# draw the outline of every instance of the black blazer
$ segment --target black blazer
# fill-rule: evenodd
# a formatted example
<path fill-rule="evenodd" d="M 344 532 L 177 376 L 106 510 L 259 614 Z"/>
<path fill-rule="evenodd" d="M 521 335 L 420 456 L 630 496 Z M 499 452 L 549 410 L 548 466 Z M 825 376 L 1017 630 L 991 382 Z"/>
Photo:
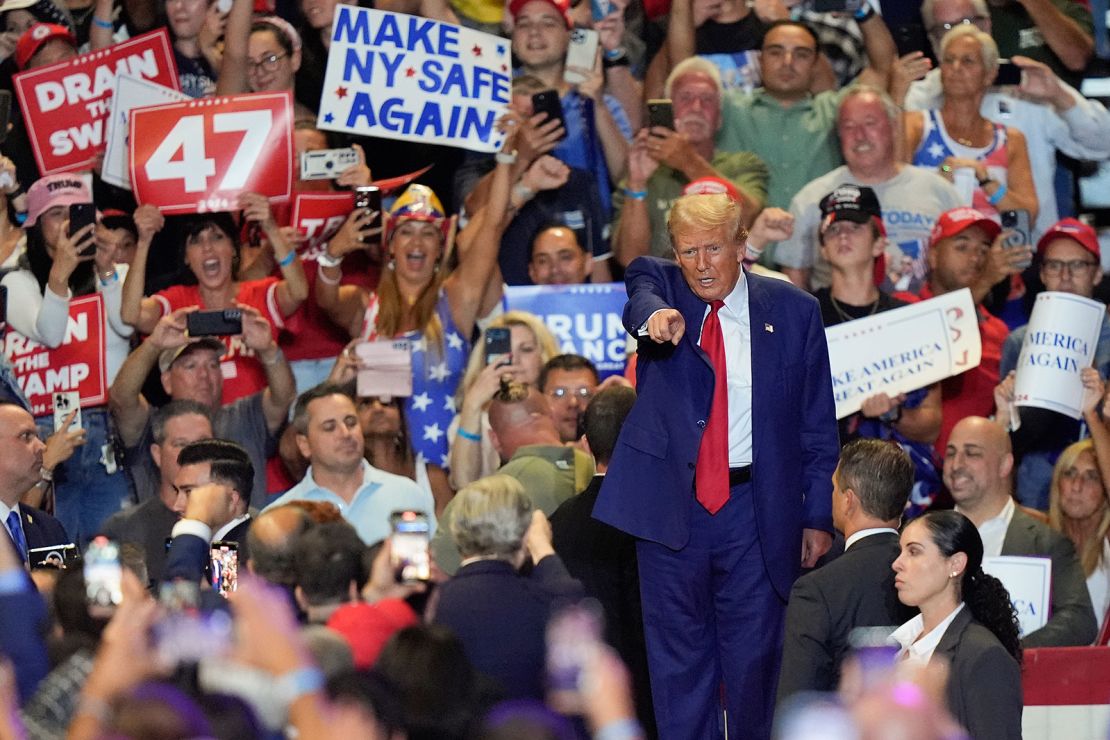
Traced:
<path fill-rule="evenodd" d="M 891 630 L 912 618 L 918 610 L 901 604 L 894 587 L 894 573 L 891 566 L 899 553 L 899 537 L 891 531 L 864 537 L 830 563 L 799 578 L 793 586 L 786 612 L 783 656 L 778 692 L 778 702 L 800 691 L 834 691 L 839 683 L 841 663 L 849 651 L 849 634 L 856 627 L 890 626 Z"/>
<path fill-rule="evenodd" d="M 949 710 L 974 740 L 1021 740 L 1023 699 L 1020 666 L 988 629 L 973 620 L 970 610 L 966 605 L 951 623 L 935 649 L 933 657 L 946 657 L 950 662 L 950 673 L 946 693 Z"/>
<path fill-rule="evenodd" d="M 60 521 L 51 515 L 37 508 L 21 504 L 19 507 L 23 529 L 27 542 L 28 549 L 47 547 L 69 544 L 72 542 Z"/>

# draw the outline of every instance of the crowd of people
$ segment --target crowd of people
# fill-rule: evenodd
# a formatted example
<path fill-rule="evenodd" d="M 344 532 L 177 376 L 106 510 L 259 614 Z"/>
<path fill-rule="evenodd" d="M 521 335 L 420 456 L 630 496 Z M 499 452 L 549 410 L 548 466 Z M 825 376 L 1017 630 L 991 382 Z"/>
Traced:
<path fill-rule="evenodd" d="M 812 737 L 866 737 L 876 728 L 913 727 L 915 737 L 1020 738 L 1022 649 L 1103 644 L 1110 633 L 1110 334 L 1099 214 L 1087 210 L 1077 182 L 1110 157 L 1110 112 L 1079 91 L 1084 77 L 1110 71 L 1105 3 L 1082 0 L 850 0 L 831 10 L 805 0 L 367 0 L 359 5 L 468 27 L 507 38 L 514 66 L 496 154 L 317 128 L 337 0 L 5 0 L 0 6 L 0 86 L 11 111 L 0 134 L 0 520 L 0 737 L 145 737 L 598 738 Z M 179 91 L 192 98 L 274 92 L 292 96 L 293 193 L 354 192 L 390 180 L 382 205 L 354 205 L 322 234 L 297 230 L 290 203 L 243 191 L 231 211 L 170 215 L 89 170 L 41 173 L 29 114 L 13 80 L 162 28 L 169 35 Z M 898 393 L 873 392 L 842 419 L 836 415 L 825 329 L 966 290 L 974 307 L 982 360 L 968 371 Z M 1074 381 L 1079 415 L 1027 403 L 1017 390 L 1033 303 L 1045 290 L 1101 305 L 1101 329 Z M 624 281 L 630 347 L 623 373 L 601 369 L 538 315 L 510 307 L 507 286 L 577 286 Z M 1049 613 L 1027 630 L 990 561 L 1011 554 L 1049 561 Z M 338 148 L 353 162 L 326 180 L 300 175 L 301 154 Z M 593 65 L 568 63 L 570 41 L 581 28 L 597 33 Z"/>

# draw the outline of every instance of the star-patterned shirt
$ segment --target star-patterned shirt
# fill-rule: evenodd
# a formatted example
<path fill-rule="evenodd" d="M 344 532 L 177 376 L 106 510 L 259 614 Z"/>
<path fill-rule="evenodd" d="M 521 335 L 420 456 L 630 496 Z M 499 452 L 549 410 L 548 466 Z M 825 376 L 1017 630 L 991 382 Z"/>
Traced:
<path fill-rule="evenodd" d="M 423 332 L 415 330 L 399 336 L 412 341 L 413 394 L 406 404 L 406 414 L 414 451 L 419 460 L 447 468 L 449 450 L 447 430 L 456 412 L 455 392 L 464 372 L 471 348 L 470 343 L 454 323 L 446 293 L 441 290 L 436 307 L 443 331 L 442 347 L 427 348 Z M 362 340 L 377 339 L 376 324 L 378 308 L 377 294 L 372 294 L 363 322 Z"/>

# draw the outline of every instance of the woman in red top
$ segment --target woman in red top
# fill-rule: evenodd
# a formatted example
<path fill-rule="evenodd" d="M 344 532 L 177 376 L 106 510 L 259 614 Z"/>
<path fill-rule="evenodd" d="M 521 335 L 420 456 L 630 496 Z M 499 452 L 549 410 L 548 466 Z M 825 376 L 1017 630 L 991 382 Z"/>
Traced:
<path fill-rule="evenodd" d="M 146 265 L 153 236 L 163 227 L 164 219 L 156 207 L 142 206 L 136 210 L 134 218 L 139 233 L 135 256 L 125 282 L 121 313 L 124 321 L 144 333 L 150 333 L 161 317 L 179 308 L 196 305 L 205 310 L 233 309 L 239 304 L 256 307 L 268 318 L 276 332 L 285 327 L 284 319 L 295 312 L 307 296 L 308 289 L 302 265 L 291 243 L 285 238 L 274 219 L 267 198 L 256 194 L 244 194 L 240 199 L 244 220 L 258 225 L 272 246 L 283 276 L 246 281 L 237 280 L 239 249 L 234 222 L 227 213 L 197 215 L 185 221 L 185 263 L 189 271 L 185 279 L 196 284 L 174 286 L 143 298 Z M 237 336 L 220 337 L 229 348 L 220 362 L 224 379 L 222 400 L 225 404 L 265 388 L 265 375 L 258 361 Z"/>

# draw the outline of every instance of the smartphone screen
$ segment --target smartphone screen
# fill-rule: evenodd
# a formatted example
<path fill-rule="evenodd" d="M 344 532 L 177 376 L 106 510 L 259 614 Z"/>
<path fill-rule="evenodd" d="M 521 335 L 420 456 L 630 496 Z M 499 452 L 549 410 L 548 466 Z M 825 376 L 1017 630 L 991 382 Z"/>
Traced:
<path fill-rule="evenodd" d="M 117 542 L 104 536 L 97 536 L 91 540 L 85 551 L 83 568 L 86 590 L 86 599 L 91 616 L 110 616 L 123 599 L 121 587 L 122 569 L 119 558 L 119 546 Z"/>
<path fill-rule="evenodd" d="M 490 364 L 497 357 L 511 354 L 511 330 L 507 327 L 490 327 L 485 330 L 485 364 Z"/>
<path fill-rule="evenodd" d="M 430 580 L 430 560 L 429 551 L 430 529 L 427 515 L 423 512 L 408 510 L 394 512 L 391 516 L 392 535 L 390 540 L 391 562 L 398 583 L 411 583 Z"/>
<path fill-rule="evenodd" d="M 69 222 L 68 235 L 71 237 L 89 224 L 95 223 L 96 215 L 96 209 L 94 204 L 90 203 L 78 203 L 69 205 Z M 91 241 L 86 249 L 81 251 L 81 255 L 84 256 L 91 254 L 95 251 L 95 244 Z"/>
<path fill-rule="evenodd" d="M 1004 232 L 1007 232 L 1003 239 L 1002 245 L 1004 249 L 1010 249 L 1032 245 L 1031 222 L 1029 211 L 1022 209 L 1003 211 L 1000 215 L 1001 224 Z M 1029 260 L 1017 266 L 1023 269 L 1031 264 L 1032 256 Z"/>
<path fill-rule="evenodd" d="M 212 543 L 210 549 L 210 571 L 212 588 L 220 595 L 226 598 L 229 594 L 237 589 L 238 555 L 238 543 L 231 541 L 218 541 Z"/>
<path fill-rule="evenodd" d="M 669 99 L 652 99 L 648 101 L 649 125 L 653 127 L 658 126 L 674 130 L 674 122 L 672 101 Z"/>
<path fill-rule="evenodd" d="M 590 601 L 563 609 L 552 617 L 546 629 L 546 678 L 548 693 L 548 703 L 557 711 L 568 714 L 577 714 L 582 712 L 583 671 L 596 654 L 602 641 L 602 620 L 599 608 L 591 606 Z"/>
<path fill-rule="evenodd" d="M 999 86 L 1006 85 L 1012 85 L 1016 86 L 1021 84 L 1022 76 L 1022 71 L 1020 67 L 1007 60 L 1000 60 L 997 74 L 994 84 Z"/>
<path fill-rule="evenodd" d="M 357 187 L 355 191 L 355 207 L 365 209 L 377 213 L 366 225 L 363 230 L 368 231 L 380 227 L 382 216 L 382 200 L 381 191 L 379 187 L 371 185 Z"/>

